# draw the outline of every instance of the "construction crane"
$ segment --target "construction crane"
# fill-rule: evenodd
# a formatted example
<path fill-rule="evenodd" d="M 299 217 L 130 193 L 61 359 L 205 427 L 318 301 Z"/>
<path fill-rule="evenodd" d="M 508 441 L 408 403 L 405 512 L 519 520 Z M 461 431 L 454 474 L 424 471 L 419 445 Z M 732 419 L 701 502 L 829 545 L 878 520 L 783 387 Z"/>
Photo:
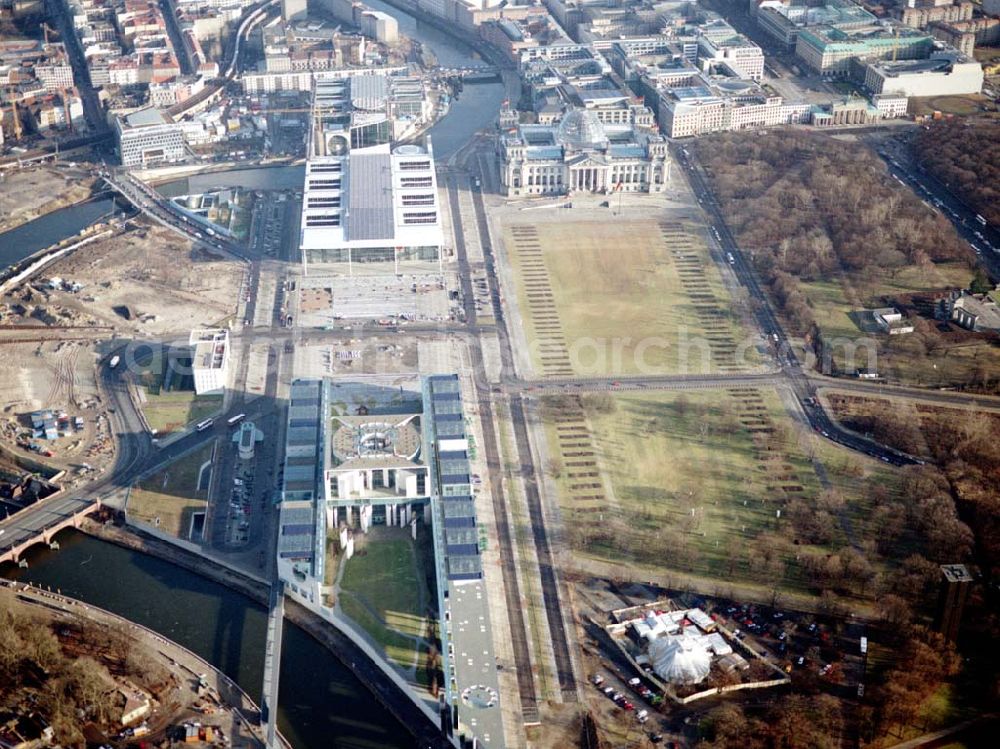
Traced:
<path fill-rule="evenodd" d="M 15 140 L 19 140 L 22 136 L 23 132 L 18 113 L 16 98 L 15 96 L 16 88 L 12 87 L 9 90 L 11 106 L 13 131 Z"/>
<path fill-rule="evenodd" d="M 70 90 L 72 89 L 63 88 L 61 91 L 62 100 L 66 125 L 69 131 L 72 132 L 73 128 L 71 110 L 71 105 Z"/>

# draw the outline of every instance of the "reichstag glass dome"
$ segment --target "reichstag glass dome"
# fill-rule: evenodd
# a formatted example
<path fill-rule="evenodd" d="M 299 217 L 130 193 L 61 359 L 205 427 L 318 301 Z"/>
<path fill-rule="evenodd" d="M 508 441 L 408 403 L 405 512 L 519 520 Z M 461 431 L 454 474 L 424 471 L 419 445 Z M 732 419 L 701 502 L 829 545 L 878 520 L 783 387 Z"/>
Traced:
<path fill-rule="evenodd" d="M 558 142 L 577 149 L 605 148 L 608 143 L 604 128 L 594 112 L 584 109 L 573 109 L 564 116 L 558 125 L 557 134 Z"/>

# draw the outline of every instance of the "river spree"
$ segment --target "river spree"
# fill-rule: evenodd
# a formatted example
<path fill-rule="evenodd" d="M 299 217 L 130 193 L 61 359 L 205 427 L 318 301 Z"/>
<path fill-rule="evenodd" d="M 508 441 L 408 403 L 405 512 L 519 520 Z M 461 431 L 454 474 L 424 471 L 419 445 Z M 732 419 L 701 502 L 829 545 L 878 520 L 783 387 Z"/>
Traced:
<path fill-rule="evenodd" d="M 89 201 L 58 210 L 0 234 L 0 269 L 16 264 L 36 253 L 66 238 L 74 235 L 115 209 L 115 202 L 110 198 Z"/>
<path fill-rule="evenodd" d="M 500 82 L 466 84 L 457 99 L 453 101 L 447 114 L 430 129 L 435 157 L 440 164 L 468 143 L 478 131 L 495 123 L 502 102 L 505 96 L 505 86 Z M 426 49 L 432 52 L 442 67 L 456 67 L 485 64 L 484 60 L 469 46 L 458 41 L 438 29 L 417 20 L 412 16 L 380 0 L 365 0 L 365 4 L 374 9 L 390 14 L 398 19 L 400 33 L 420 42 Z"/>
<path fill-rule="evenodd" d="M 88 602 L 155 630 L 208 660 L 234 680 L 258 702 L 261 689 L 266 622 L 266 610 L 241 594 L 164 561 L 67 530 L 57 538 L 62 548 L 56 552 L 39 545 L 28 553 L 29 568 L 3 567 L 4 577 L 61 590 L 63 594 Z M 331 653 L 296 626 L 285 623 L 278 713 L 280 730 L 296 749 L 358 749 L 362 748 L 409 749 L 415 744 L 406 729 L 385 712 L 357 679 Z"/>

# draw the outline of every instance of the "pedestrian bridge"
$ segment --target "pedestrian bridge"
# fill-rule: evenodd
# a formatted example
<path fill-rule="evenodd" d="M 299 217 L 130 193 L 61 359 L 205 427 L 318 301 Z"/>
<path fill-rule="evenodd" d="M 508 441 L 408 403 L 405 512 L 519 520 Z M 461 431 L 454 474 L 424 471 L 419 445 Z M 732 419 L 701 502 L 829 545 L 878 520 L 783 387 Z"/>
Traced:
<path fill-rule="evenodd" d="M 284 583 L 277 579 L 271 585 L 269 600 L 261 708 L 261 724 L 264 729 L 268 749 L 281 749 L 278 739 L 277 726 L 278 686 L 279 682 L 284 612 Z"/>
<path fill-rule="evenodd" d="M 500 77 L 501 73 L 498 67 L 490 65 L 476 65 L 472 66 L 441 68 L 436 69 L 436 73 L 443 77 L 458 77 L 467 82 L 492 80 Z"/>

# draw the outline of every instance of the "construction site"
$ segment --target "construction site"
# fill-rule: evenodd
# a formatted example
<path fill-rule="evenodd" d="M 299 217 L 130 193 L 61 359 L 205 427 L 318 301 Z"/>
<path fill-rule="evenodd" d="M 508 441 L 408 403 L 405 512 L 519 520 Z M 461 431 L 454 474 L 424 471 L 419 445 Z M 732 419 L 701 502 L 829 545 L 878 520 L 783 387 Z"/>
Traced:
<path fill-rule="evenodd" d="M 241 268 L 227 259 L 201 248 L 194 248 L 190 242 L 160 226 L 127 225 L 124 230 L 81 247 L 45 268 L 42 279 L 37 278 L 12 290 L 0 300 L 0 313 L 9 324 L 50 326 L 56 324 L 78 328 L 107 327 L 101 337 L 110 339 L 112 333 L 119 335 L 162 335 L 185 331 L 192 327 L 216 325 L 234 315 L 242 274 Z M 64 330 L 60 337 L 64 340 L 71 332 Z"/>
<path fill-rule="evenodd" d="M 87 171 L 68 167 L 42 166 L 3 173 L 0 179 L 4 188 L 0 193 L 0 231 L 5 231 L 26 223 L 51 212 L 86 199 L 90 196 L 94 181 Z"/>
<path fill-rule="evenodd" d="M 0 444 L 13 455 L 36 461 L 55 472 L 66 471 L 69 482 L 104 470 L 114 454 L 95 377 L 98 362 L 107 352 L 108 339 L 186 336 L 192 325 L 222 325 L 233 317 L 243 276 L 242 267 L 192 244 L 160 226 L 128 225 L 79 248 L 45 267 L 42 272 L 0 296 L 0 351 L 0 399 L 5 403 L 0 421 Z"/>

